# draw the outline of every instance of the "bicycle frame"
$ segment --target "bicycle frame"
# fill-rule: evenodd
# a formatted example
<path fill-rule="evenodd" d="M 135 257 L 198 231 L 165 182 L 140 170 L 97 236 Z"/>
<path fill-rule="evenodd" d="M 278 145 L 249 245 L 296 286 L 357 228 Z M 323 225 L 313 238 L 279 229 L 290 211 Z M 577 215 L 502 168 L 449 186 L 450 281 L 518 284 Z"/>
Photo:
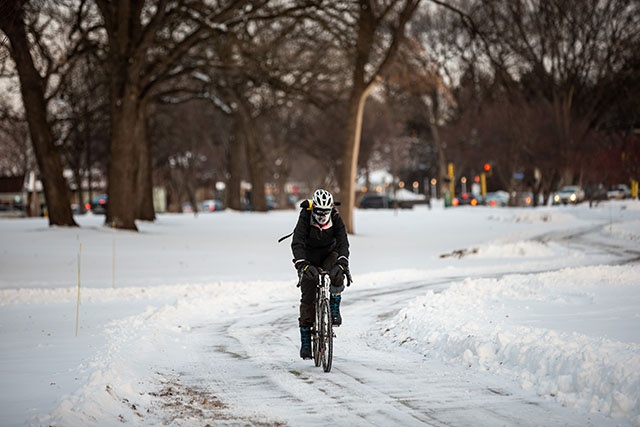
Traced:
<path fill-rule="evenodd" d="M 312 330 L 312 338 L 314 361 L 316 367 L 322 364 L 324 371 L 327 372 L 331 371 L 333 350 L 333 326 L 329 303 L 331 280 L 328 271 L 320 270 L 318 277 L 318 284 L 316 289 L 315 310 L 315 319 L 314 326 Z"/>

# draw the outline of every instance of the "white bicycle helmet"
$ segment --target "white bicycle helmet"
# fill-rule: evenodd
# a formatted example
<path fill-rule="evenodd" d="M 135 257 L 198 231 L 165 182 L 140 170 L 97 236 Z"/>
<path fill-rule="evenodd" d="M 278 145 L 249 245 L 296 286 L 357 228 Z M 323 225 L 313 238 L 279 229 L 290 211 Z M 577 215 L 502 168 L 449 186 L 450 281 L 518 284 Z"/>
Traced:
<path fill-rule="evenodd" d="M 327 224 L 330 218 L 331 211 L 333 207 L 333 198 L 332 194 L 328 191 L 323 189 L 318 189 L 313 193 L 312 204 L 312 214 L 314 219 L 318 224 L 323 225 Z"/>
<path fill-rule="evenodd" d="M 333 206 L 333 199 L 332 195 L 329 191 L 322 189 L 318 189 L 314 192 L 312 202 L 313 200 L 313 206 L 323 209 L 331 209 Z"/>

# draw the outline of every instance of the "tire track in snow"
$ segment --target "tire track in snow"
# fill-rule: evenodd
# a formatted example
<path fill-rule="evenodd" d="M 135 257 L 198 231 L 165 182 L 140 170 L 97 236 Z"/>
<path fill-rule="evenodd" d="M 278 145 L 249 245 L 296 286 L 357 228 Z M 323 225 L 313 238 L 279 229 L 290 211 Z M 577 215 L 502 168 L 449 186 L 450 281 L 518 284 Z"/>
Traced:
<path fill-rule="evenodd" d="M 333 370 L 327 374 L 310 362 L 298 359 L 297 291 L 269 298 L 266 302 L 254 301 L 234 316 L 194 329 L 208 343 L 199 349 L 201 362 L 208 366 L 206 378 L 189 378 L 220 397 L 228 407 L 228 419 L 237 421 L 234 425 L 262 420 L 263 425 L 343 425 L 464 426 L 468 425 L 493 427 L 502 425 L 537 426 L 544 420 L 544 425 L 583 426 L 601 425 L 602 419 L 597 419 L 521 390 L 519 384 L 506 384 L 503 379 L 454 366 L 449 366 L 388 342 L 380 333 L 385 321 L 409 301 L 430 289 L 436 291 L 461 278 L 452 276 L 431 281 L 414 281 L 367 288 L 354 286 L 348 290 L 343 301 L 344 326 L 336 329 Z M 564 241 L 570 238 L 577 249 L 610 254 L 619 259 L 635 255 L 622 248 L 604 246 L 591 236 L 601 234 L 601 227 L 590 227 L 579 231 L 546 233 L 531 239 Z M 496 278 L 508 273 L 509 265 L 504 271 L 490 275 Z"/>
<path fill-rule="evenodd" d="M 268 305 L 256 304 L 239 316 L 193 329 L 193 333 L 203 334 L 197 342 L 206 342 L 200 350 L 201 363 L 206 363 L 207 378 L 188 378 L 220 398 L 228 407 L 225 416 L 247 425 L 259 420 L 265 425 L 288 425 L 323 426 L 330 424 L 356 426 L 460 426 L 469 425 L 489 427 L 503 425 L 538 426 L 541 419 L 550 425 L 579 426 L 596 426 L 589 418 L 527 393 L 519 393 L 517 384 L 505 385 L 500 379 L 430 360 L 410 350 L 392 345 L 379 335 L 380 327 L 374 325 L 395 307 L 438 284 L 394 283 L 395 293 L 381 293 L 379 289 L 354 289 L 343 305 L 344 324 L 336 332 L 333 369 L 329 374 L 298 357 L 297 300 L 286 297 L 269 301 Z"/>

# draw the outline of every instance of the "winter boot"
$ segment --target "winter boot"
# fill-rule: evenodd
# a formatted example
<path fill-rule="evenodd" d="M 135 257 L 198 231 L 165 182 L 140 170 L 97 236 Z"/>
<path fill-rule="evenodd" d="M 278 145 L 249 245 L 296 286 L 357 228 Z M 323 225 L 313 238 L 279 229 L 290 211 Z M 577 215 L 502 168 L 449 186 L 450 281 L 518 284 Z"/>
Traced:
<path fill-rule="evenodd" d="M 312 359 L 311 336 L 311 328 L 307 327 L 300 327 L 301 341 L 300 357 L 303 359 Z"/>
<path fill-rule="evenodd" d="M 330 299 L 330 309 L 332 318 L 332 322 L 333 326 L 337 327 L 341 325 L 342 319 L 340 314 L 340 310 L 341 294 L 331 294 Z"/>

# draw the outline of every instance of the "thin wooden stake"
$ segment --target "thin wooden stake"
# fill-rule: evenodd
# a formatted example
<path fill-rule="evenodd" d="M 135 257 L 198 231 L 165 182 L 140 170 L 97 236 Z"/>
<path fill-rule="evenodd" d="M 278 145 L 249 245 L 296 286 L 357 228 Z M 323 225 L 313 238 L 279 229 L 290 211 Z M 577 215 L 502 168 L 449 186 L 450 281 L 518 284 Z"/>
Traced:
<path fill-rule="evenodd" d="M 116 255 L 116 241 L 114 236 L 112 244 L 112 288 L 115 289 L 115 283 Z"/>
<path fill-rule="evenodd" d="M 78 336 L 79 318 L 80 294 L 81 284 L 81 260 L 82 244 L 81 242 L 79 246 L 78 259 L 78 281 L 77 296 L 77 300 L 76 321 L 75 334 L 76 338 Z"/>

